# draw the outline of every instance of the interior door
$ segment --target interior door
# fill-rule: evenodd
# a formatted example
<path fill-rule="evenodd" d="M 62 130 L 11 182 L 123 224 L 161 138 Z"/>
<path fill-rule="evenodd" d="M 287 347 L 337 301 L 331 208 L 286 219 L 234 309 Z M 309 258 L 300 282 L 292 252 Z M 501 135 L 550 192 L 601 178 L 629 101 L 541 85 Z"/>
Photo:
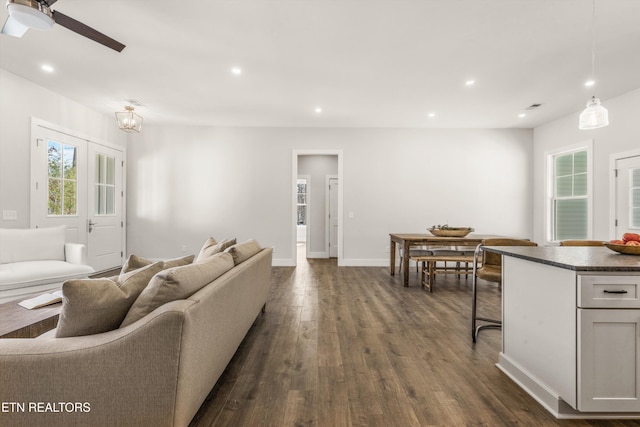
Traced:
<path fill-rule="evenodd" d="M 123 261 L 123 232 L 124 228 L 123 217 L 123 163 L 122 152 L 109 147 L 96 144 L 90 144 L 88 152 L 88 169 L 91 185 L 88 195 L 88 218 L 87 222 L 88 242 L 88 262 L 98 272 L 122 265 Z"/>
<path fill-rule="evenodd" d="M 76 243 L 87 244 L 86 228 L 87 212 L 86 196 L 87 192 L 87 141 L 42 127 L 38 126 L 34 128 L 31 150 L 31 159 L 30 224 L 32 228 L 54 227 L 62 225 L 66 226 L 66 241 Z"/>
<path fill-rule="evenodd" d="M 329 235 L 329 257 L 333 258 L 338 256 L 339 243 L 338 242 L 338 193 L 339 183 L 337 178 L 329 178 L 329 228 L 330 226 Z"/>
<path fill-rule="evenodd" d="M 620 238 L 625 232 L 633 232 L 638 233 L 640 229 L 640 156 L 634 156 L 615 160 L 617 161 L 615 167 L 617 171 L 616 184 L 616 209 L 615 238 Z"/>

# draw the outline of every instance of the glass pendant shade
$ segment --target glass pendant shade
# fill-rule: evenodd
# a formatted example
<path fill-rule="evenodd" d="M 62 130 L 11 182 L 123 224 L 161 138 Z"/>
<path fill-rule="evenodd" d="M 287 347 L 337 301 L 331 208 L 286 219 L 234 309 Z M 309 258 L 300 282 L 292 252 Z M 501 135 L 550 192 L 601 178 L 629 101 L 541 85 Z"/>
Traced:
<path fill-rule="evenodd" d="M 609 125 L 608 111 L 601 103 L 599 99 L 594 96 L 587 103 L 584 111 L 579 115 L 579 129 L 584 130 L 601 128 Z"/>
<path fill-rule="evenodd" d="M 126 132 L 140 132 L 143 120 L 143 117 L 136 113 L 134 113 L 134 107 L 130 106 L 126 106 L 124 111 L 115 113 L 119 128 Z"/>

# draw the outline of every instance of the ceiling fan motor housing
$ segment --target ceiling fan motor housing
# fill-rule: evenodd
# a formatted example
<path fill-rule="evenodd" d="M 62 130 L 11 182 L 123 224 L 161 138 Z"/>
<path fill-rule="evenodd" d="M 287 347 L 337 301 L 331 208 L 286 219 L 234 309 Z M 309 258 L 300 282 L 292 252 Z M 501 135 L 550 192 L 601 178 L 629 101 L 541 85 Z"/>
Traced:
<path fill-rule="evenodd" d="M 48 5 L 34 0 L 8 0 L 7 7 L 10 16 L 21 24 L 30 28 L 43 31 L 50 30 L 53 26 L 55 22 L 53 18 L 53 14 Z"/>

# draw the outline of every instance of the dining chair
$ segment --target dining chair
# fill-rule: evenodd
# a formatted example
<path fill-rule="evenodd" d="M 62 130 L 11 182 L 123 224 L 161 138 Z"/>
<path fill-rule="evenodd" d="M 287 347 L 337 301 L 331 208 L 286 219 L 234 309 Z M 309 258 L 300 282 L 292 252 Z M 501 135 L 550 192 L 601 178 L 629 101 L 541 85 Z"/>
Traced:
<path fill-rule="evenodd" d="M 502 283 L 502 255 L 491 252 L 484 251 L 483 246 L 537 246 L 537 244 L 528 240 L 504 238 L 494 238 L 490 239 L 484 239 L 476 248 L 474 254 L 472 285 L 472 305 L 471 312 L 472 321 L 471 330 L 473 343 L 475 343 L 480 330 L 487 328 L 501 328 L 502 324 L 501 320 L 484 317 L 477 315 L 477 295 L 478 279 L 490 282 L 497 283 L 500 290 Z M 483 322 L 483 324 L 478 325 L 478 322 Z"/>
<path fill-rule="evenodd" d="M 603 241 L 595 240 L 564 240 L 559 242 L 560 246 L 604 246 L 604 242 Z"/>

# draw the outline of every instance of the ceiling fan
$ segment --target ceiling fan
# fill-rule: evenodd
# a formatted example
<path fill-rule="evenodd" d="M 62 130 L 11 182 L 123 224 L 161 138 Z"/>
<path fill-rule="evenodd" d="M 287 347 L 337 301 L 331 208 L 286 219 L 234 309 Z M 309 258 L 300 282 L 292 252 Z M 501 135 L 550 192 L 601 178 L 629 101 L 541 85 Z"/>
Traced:
<path fill-rule="evenodd" d="M 22 37 L 26 32 L 30 28 L 43 31 L 50 30 L 55 23 L 114 50 L 121 52 L 125 47 L 125 45 L 70 17 L 50 8 L 57 0 L 7 0 L 7 7 L 9 15 L 1 31 L 4 34 L 16 37 Z"/>

